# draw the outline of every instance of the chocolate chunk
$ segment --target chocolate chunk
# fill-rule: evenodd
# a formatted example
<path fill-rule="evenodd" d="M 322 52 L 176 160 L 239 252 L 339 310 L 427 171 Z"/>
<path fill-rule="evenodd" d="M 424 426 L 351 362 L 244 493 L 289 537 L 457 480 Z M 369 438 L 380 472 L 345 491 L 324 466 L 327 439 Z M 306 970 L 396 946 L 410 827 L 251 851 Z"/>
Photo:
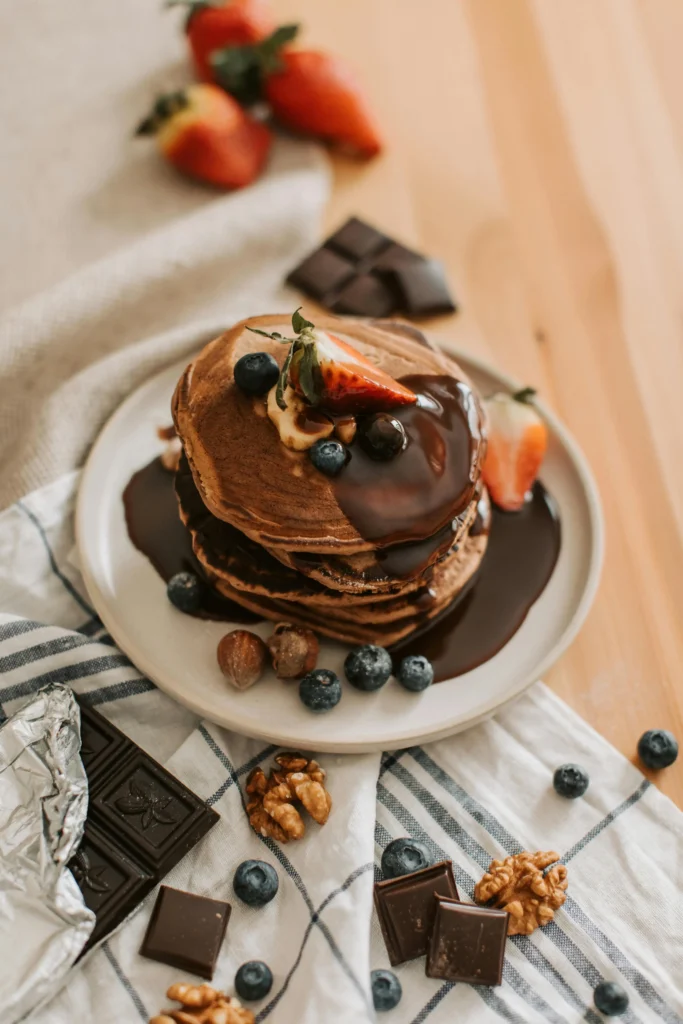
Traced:
<path fill-rule="evenodd" d="M 333 251 L 323 247 L 313 253 L 288 276 L 287 283 L 293 285 L 315 299 L 321 300 L 330 293 L 336 292 L 346 284 L 353 276 L 355 272 L 354 265 Z"/>
<path fill-rule="evenodd" d="M 424 317 L 453 312 L 457 310 L 449 291 L 443 266 L 440 261 L 431 259 L 417 261 L 398 263 L 393 272 L 404 301 L 404 306 L 408 314 L 417 317 Z"/>
<path fill-rule="evenodd" d="M 89 948 L 110 932 L 138 906 L 157 881 L 139 864 L 110 842 L 107 836 L 92 824 L 87 824 L 77 853 L 71 862 L 70 867 L 83 895 L 86 904 L 96 915 L 96 924 L 88 943 Z"/>
<path fill-rule="evenodd" d="M 385 235 L 361 220 L 353 216 L 347 223 L 328 239 L 325 244 L 353 261 L 358 262 L 387 247 L 391 240 Z"/>
<path fill-rule="evenodd" d="M 96 926 L 84 950 L 89 949 L 117 927 L 158 883 L 205 834 L 218 821 L 219 815 L 99 714 L 81 703 L 82 758 L 88 778 L 90 798 L 84 837 L 70 866 L 87 904 L 97 915 Z"/>
<path fill-rule="evenodd" d="M 413 250 L 409 249 L 398 243 L 392 242 L 389 246 L 382 251 L 373 261 L 373 270 L 378 273 L 395 271 L 398 267 L 417 262 L 424 261 L 424 257 Z"/>
<path fill-rule="evenodd" d="M 493 986 L 501 985 L 509 914 L 504 911 L 472 905 L 439 896 L 436 900 L 436 911 L 429 949 L 426 971 L 428 977 L 450 981 Z"/>
<path fill-rule="evenodd" d="M 365 317 L 380 318 L 403 312 L 418 316 L 430 316 L 437 313 L 454 311 L 456 307 L 448 291 L 442 266 L 438 261 L 429 259 L 399 243 L 357 218 L 352 218 L 288 275 L 288 282 L 336 313 Z"/>
<path fill-rule="evenodd" d="M 374 893 L 375 905 L 390 961 L 393 966 L 426 954 L 436 911 L 436 895 L 458 899 L 451 861 L 444 861 L 419 871 L 375 884 Z"/>
<path fill-rule="evenodd" d="M 377 276 L 370 274 L 364 274 L 355 277 L 347 284 L 337 296 L 331 306 L 332 311 L 337 313 L 374 318 L 388 316 L 396 309 L 396 294 L 389 284 Z"/>
<path fill-rule="evenodd" d="M 212 979 L 221 946 L 223 942 L 231 911 L 230 905 L 225 902 L 192 894 L 165 886 L 161 886 L 140 952 L 142 956 L 195 974 L 208 980 Z"/>

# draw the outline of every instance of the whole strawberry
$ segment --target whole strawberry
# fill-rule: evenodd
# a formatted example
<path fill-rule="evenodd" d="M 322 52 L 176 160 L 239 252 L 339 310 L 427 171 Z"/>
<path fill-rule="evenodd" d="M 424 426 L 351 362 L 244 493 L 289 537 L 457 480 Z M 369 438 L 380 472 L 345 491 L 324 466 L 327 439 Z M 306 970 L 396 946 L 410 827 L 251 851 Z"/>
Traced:
<path fill-rule="evenodd" d="M 528 388 L 513 395 L 497 394 L 484 403 L 488 421 L 488 446 L 483 472 L 484 481 L 495 504 L 505 511 L 518 511 L 524 505 L 526 498 L 538 475 L 547 447 L 547 427 L 531 403 L 535 395 L 534 389 Z"/>
<path fill-rule="evenodd" d="M 237 102 L 215 85 L 201 84 L 158 98 L 152 113 L 139 125 L 136 135 L 155 135 L 159 150 L 172 165 L 188 176 L 227 189 L 243 187 L 255 180 L 262 170 L 268 156 L 272 138 L 267 128 L 247 115 Z"/>
<path fill-rule="evenodd" d="M 271 34 L 275 27 L 266 0 L 168 0 L 167 6 L 182 6 L 188 9 L 185 29 L 199 79 L 212 82 L 214 78 L 210 57 L 213 52 L 231 46 L 243 46 L 257 43 Z"/>
<path fill-rule="evenodd" d="M 383 141 L 377 122 L 361 89 L 347 65 L 337 57 L 321 52 L 290 49 L 289 44 L 297 33 L 298 25 L 283 26 L 256 46 L 228 48 L 213 54 L 212 61 L 216 81 L 243 102 L 252 102 L 260 98 L 266 99 L 276 120 L 293 131 L 323 139 L 355 155 L 371 157 L 382 151 Z"/>

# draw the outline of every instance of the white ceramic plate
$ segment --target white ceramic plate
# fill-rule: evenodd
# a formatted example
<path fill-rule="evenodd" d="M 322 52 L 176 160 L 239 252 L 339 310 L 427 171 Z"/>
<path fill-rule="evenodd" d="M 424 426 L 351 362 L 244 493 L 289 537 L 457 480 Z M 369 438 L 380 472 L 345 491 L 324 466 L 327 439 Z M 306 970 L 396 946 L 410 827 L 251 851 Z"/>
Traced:
<path fill-rule="evenodd" d="M 341 704 L 325 715 L 314 715 L 299 702 L 296 685 L 280 682 L 271 673 L 247 692 L 237 692 L 226 683 L 216 664 L 216 644 L 231 625 L 198 620 L 181 614 L 166 599 L 164 582 L 127 537 L 121 493 L 132 474 L 162 450 L 155 428 L 170 423 L 169 402 L 185 361 L 157 375 L 128 397 L 106 425 L 93 448 L 83 474 L 77 508 L 77 534 L 84 578 L 93 604 L 115 641 L 145 675 L 176 699 L 209 720 L 245 734 L 290 747 L 344 753 L 391 749 L 439 738 L 472 726 L 521 694 L 560 656 L 576 635 L 591 605 L 599 579 L 603 550 L 603 524 L 598 492 L 583 455 L 554 415 L 539 404 L 550 429 L 550 443 L 541 478 L 559 505 L 562 525 L 562 550 L 551 580 L 518 632 L 494 658 L 469 673 L 439 684 L 418 695 L 407 693 L 393 679 L 379 692 L 365 695 L 345 684 Z M 516 383 L 463 353 L 454 354 L 483 393 L 516 388 Z M 347 647 L 325 642 L 319 663 L 340 673 Z M 266 624 L 255 629 L 266 638 L 271 628 Z"/>

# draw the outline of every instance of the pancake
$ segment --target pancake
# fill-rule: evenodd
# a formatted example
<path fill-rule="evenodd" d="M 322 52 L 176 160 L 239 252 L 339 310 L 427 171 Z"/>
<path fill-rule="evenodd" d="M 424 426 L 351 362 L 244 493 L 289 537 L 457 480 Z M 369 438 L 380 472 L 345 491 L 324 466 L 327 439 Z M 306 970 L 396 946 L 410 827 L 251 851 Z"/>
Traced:
<path fill-rule="evenodd" d="M 287 347 L 248 331 L 246 326 L 292 334 L 285 317 L 267 316 L 242 322 L 207 346 L 182 375 L 173 398 L 173 417 L 202 500 L 214 516 L 227 522 L 277 556 L 280 550 L 347 555 L 376 550 L 402 542 L 426 540 L 459 516 L 464 516 L 473 500 L 485 449 L 482 411 L 465 374 L 449 358 L 409 338 L 372 326 L 325 316 L 317 320 L 318 329 L 333 332 L 394 378 L 430 380 L 435 393 L 425 396 L 426 407 L 409 406 L 396 413 L 405 425 L 411 443 L 396 463 L 375 463 L 354 446 L 350 463 L 334 481 L 317 471 L 305 452 L 292 451 L 282 445 L 266 412 L 265 399 L 246 396 L 234 385 L 233 364 L 247 352 L 268 351 L 282 364 Z M 439 434 L 435 410 L 443 401 L 448 429 Z M 399 462 L 405 476 L 396 476 Z"/>
<path fill-rule="evenodd" d="M 480 474 L 487 443 L 479 397 L 454 359 L 432 348 L 417 329 L 399 324 L 368 324 L 321 316 L 315 326 L 340 338 L 417 395 L 417 402 L 391 411 L 402 423 L 408 439 L 407 448 L 389 462 L 374 462 L 357 442 L 350 445 L 347 463 L 335 479 L 317 471 L 307 452 L 287 449 L 266 412 L 266 399 L 247 396 L 234 385 L 234 363 L 247 352 L 268 351 L 282 364 L 287 346 L 246 330 L 248 326 L 288 336 L 292 331 L 285 317 L 273 316 L 245 320 L 207 346 L 181 376 L 173 400 L 173 418 L 184 451 L 175 481 L 181 519 L 189 529 L 194 553 L 215 591 L 266 618 L 304 625 L 341 642 L 393 645 L 447 610 L 477 572 L 487 545 L 490 507 Z"/>

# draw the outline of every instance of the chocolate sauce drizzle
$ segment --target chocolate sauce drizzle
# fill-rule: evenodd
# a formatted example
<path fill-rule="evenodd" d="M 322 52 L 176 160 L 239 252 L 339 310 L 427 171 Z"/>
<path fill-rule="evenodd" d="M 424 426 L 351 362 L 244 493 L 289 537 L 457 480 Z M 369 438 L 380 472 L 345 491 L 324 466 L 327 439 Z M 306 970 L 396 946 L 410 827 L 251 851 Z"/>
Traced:
<path fill-rule="evenodd" d="M 493 506 L 488 546 L 478 571 L 448 609 L 440 617 L 395 646 L 392 651 L 396 664 L 407 654 L 422 654 L 434 664 L 436 682 L 466 673 L 492 658 L 515 634 L 549 581 L 557 561 L 561 544 L 561 528 L 555 502 L 539 481 L 533 489 L 531 498 L 520 512 L 506 513 Z M 479 532 L 485 529 L 483 522 Z"/>
<path fill-rule="evenodd" d="M 363 538 L 382 548 L 415 541 L 440 545 L 444 539 L 435 537 L 451 521 L 466 510 L 474 495 L 478 473 L 477 462 L 481 445 L 480 416 L 476 397 L 467 385 L 447 375 L 408 375 L 399 380 L 419 396 L 417 404 L 392 410 L 392 415 L 403 424 L 408 440 L 406 449 L 389 462 L 378 462 L 369 457 L 358 444 L 352 446 L 348 463 L 333 483 L 335 496 L 342 510 Z"/>

